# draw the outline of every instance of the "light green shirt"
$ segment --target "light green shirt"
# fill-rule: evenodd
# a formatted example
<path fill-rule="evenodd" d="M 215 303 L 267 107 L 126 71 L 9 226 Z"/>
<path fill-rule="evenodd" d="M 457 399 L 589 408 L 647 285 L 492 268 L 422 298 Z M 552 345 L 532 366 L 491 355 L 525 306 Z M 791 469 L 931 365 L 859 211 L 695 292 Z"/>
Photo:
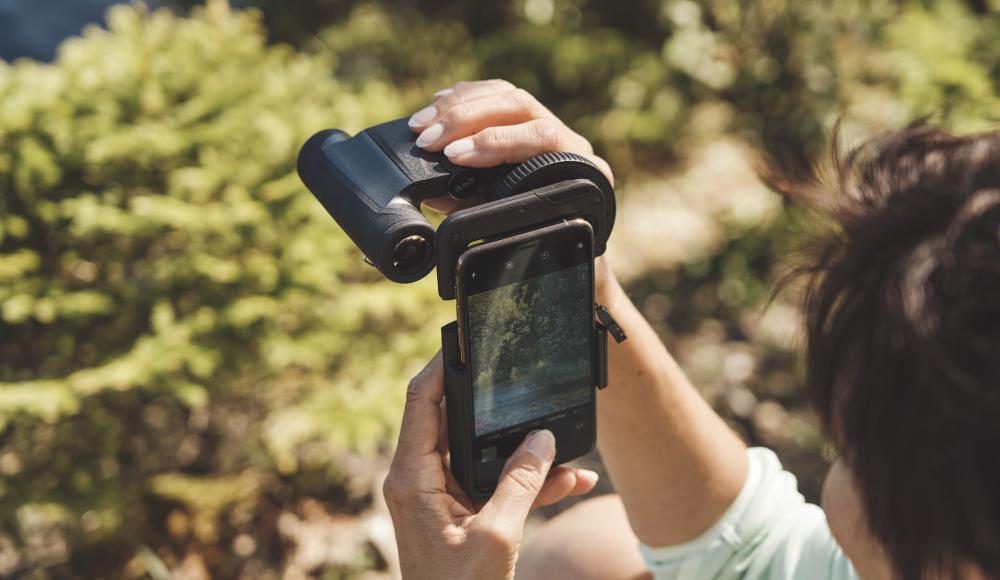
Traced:
<path fill-rule="evenodd" d="M 797 489 L 796 477 L 783 469 L 776 455 L 766 448 L 753 448 L 748 451 L 749 469 L 747 480 L 737 498 L 716 524 L 696 539 L 681 545 L 657 548 L 641 545 L 640 549 L 648 566 L 657 580 L 761 579 L 774 580 L 854 580 L 859 577 L 830 532 L 824 513 L 818 506 L 807 503 Z"/>

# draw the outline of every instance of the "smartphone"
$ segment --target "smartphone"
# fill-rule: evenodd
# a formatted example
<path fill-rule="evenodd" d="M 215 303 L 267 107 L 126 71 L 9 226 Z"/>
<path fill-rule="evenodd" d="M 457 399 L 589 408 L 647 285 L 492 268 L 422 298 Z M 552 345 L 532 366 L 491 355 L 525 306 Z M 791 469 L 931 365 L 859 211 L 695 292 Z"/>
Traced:
<path fill-rule="evenodd" d="M 471 463 L 475 488 L 482 493 L 494 488 L 507 459 L 532 430 L 547 428 L 555 435 L 557 447 L 556 463 L 562 463 L 588 453 L 595 444 L 595 350 L 594 235 L 590 224 L 583 219 L 567 221 L 503 239 L 477 245 L 464 252 L 457 261 L 456 276 L 459 346 L 471 395 L 462 399 L 472 407 L 462 414 L 472 419 Z"/>

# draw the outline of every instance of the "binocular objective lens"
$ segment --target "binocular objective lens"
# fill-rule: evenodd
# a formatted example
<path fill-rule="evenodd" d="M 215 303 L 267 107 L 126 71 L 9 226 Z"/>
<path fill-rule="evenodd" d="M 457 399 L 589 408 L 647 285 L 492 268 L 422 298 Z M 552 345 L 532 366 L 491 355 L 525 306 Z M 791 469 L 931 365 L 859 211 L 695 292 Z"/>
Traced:
<path fill-rule="evenodd" d="M 401 273 L 412 273 L 426 266 L 430 258 L 431 246 L 427 239 L 418 235 L 413 235 L 403 239 L 394 247 L 393 254 L 393 264 Z"/>

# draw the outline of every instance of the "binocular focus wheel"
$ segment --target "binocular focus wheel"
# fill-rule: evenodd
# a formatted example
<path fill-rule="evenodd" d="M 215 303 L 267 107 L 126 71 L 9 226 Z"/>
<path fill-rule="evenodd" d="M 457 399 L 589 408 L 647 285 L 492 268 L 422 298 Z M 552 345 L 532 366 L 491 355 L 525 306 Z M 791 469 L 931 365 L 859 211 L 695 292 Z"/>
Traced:
<path fill-rule="evenodd" d="M 607 184 L 607 188 L 601 187 L 606 192 L 610 191 L 610 184 L 597 166 L 589 160 L 578 154 L 563 152 L 549 152 L 532 157 L 516 166 L 497 184 L 494 194 L 493 199 L 497 200 L 521 193 L 539 186 L 542 179 L 547 183 L 554 183 L 562 179 L 580 176 L 578 164 L 582 164 L 596 172 L 599 181 L 594 182 L 599 185 Z M 578 167 L 566 167 L 573 164 Z M 565 177 L 558 174 L 565 172 Z"/>

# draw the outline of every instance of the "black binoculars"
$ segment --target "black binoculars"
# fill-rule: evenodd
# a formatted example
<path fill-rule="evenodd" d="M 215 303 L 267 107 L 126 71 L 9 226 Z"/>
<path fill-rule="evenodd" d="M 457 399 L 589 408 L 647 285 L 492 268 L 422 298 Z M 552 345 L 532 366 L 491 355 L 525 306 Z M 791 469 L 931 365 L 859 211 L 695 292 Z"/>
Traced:
<path fill-rule="evenodd" d="M 451 274 L 456 256 L 474 241 L 536 227 L 557 219 L 586 218 L 594 229 L 597 254 L 602 254 L 616 214 L 613 190 L 605 175 L 586 158 L 570 153 L 546 153 L 520 163 L 485 169 L 464 167 L 452 163 L 441 153 L 428 152 L 415 145 L 415 135 L 404 118 L 373 126 L 352 137 L 342 131 L 330 128 L 311 137 L 300 150 L 297 169 L 303 182 L 365 255 L 365 259 L 390 280 L 406 283 L 421 279 L 438 264 L 441 296 L 448 299 L 452 293 L 445 288 L 454 281 L 441 279 Z M 437 232 L 418 207 L 425 199 L 448 195 L 460 199 L 474 197 L 479 204 L 453 214 L 442 223 Z"/>

